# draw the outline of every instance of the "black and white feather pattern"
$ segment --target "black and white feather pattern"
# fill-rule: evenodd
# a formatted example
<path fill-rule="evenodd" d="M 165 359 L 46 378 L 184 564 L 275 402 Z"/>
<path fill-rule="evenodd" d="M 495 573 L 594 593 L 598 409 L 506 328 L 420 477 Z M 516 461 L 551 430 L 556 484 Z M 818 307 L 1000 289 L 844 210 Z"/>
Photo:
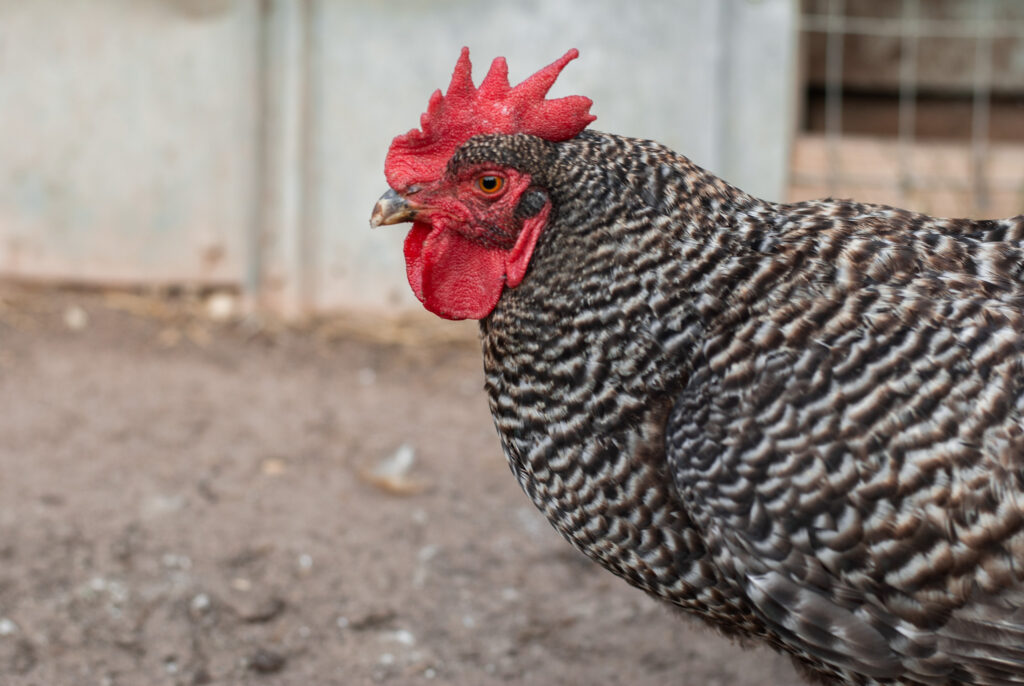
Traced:
<path fill-rule="evenodd" d="M 560 533 L 581 551 L 639 588 L 702 617 L 728 634 L 756 637 L 793 656 L 808 674 L 823 682 L 846 684 L 1024 684 L 1024 216 L 1001 221 L 943 220 L 886 207 L 837 200 L 779 206 L 750 197 L 657 144 L 588 131 L 557 145 L 527 136 L 480 136 L 459 149 L 450 166 L 487 161 L 528 172 L 553 207 L 523 283 L 505 293 L 482 327 L 487 392 L 505 453 L 522 487 Z"/>

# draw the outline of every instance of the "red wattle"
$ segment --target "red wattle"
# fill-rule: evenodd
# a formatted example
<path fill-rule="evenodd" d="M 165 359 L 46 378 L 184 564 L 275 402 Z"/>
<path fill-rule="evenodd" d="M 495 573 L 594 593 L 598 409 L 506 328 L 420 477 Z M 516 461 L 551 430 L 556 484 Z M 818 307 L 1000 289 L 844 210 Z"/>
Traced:
<path fill-rule="evenodd" d="M 405 241 L 407 275 L 413 291 L 428 310 L 446 319 L 483 319 L 493 310 L 502 292 L 505 281 L 505 254 L 502 250 L 485 248 L 454 231 L 443 229 L 432 229 L 429 224 L 416 222 Z"/>
<path fill-rule="evenodd" d="M 423 279 L 424 265 L 422 257 L 423 245 L 432 229 L 429 223 L 415 221 L 404 242 L 404 254 L 406 262 L 407 279 L 414 294 L 420 301 L 424 303 Z"/>
<path fill-rule="evenodd" d="M 427 222 L 415 222 L 405 240 L 404 249 L 408 281 L 415 295 L 429 311 L 448 319 L 482 319 L 493 311 L 505 287 L 515 288 L 524 277 L 539 236 L 547 220 L 551 207 L 549 203 L 535 216 L 525 221 L 516 244 L 508 251 L 495 248 L 487 248 L 455 231 L 444 228 L 434 228 Z"/>

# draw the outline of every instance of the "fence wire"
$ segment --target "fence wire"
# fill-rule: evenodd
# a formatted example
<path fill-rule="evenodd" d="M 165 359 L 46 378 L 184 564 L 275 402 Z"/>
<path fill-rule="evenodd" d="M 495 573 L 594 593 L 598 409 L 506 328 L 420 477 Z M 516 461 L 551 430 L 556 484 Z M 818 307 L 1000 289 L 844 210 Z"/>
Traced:
<path fill-rule="evenodd" d="M 993 192 L 1019 195 L 1016 212 L 1024 213 L 1024 176 L 992 178 L 989 172 L 993 148 L 990 135 L 995 71 L 994 46 L 997 40 L 1009 41 L 1018 66 L 1024 70 L 1024 13 L 1008 12 L 1005 0 L 947 0 L 943 4 L 930 0 L 901 0 L 897 3 L 866 0 L 804 0 L 801 19 L 805 43 L 812 38 L 824 39 L 823 64 L 808 65 L 808 70 L 823 76 L 822 158 L 825 168 L 811 171 L 820 178 L 812 179 L 806 169 L 794 168 L 794 187 L 823 187 L 831 196 L 844 195 L 851 189 L 888 189 L 905 201 L 944 191 L 957 191 L 967 200 L 966 212 L 982 215 L 992 209 Z M 851 137 L 844 119 L 849 115 L 847 100 L 851 93 L 847 63 L 855 40 L 862 47 L 872 40 L 898 43 L 895 91 L 889 94 L 897 111 L 895 131 L 874 136 L 896 152 L 888 158 L 894 168 L 850 169 L 843 159 L 849 154 Z M 957 86 L 971 107 L 969 131 L 956 136 L 967 163 L 924 168 L 914 158 L 929 143 L 920 139 L 917 128 L 921 91 L 921 42 L 944 41 L 937 49 L 972 53 L 949 56 L 963 64 L 970 63 L 969 84 L 964 94 L 964 83 Z M 1011 93 L 1010 97 L 1020 97 L 1019 123 L 1017 143 L 1024 146 L 1024 92 Z"/>

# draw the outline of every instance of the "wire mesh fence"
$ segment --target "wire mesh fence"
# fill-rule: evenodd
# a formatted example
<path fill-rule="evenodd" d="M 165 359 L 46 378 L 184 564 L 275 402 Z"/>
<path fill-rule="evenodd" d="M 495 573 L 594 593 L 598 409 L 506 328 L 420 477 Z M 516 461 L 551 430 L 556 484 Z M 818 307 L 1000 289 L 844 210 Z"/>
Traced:
<path fill-rule="evenodd" d="M 843 196 L 903 206 L 939 215 L 998 216 L 1024 213 L 1024 3 L 1007 0 L 804 0 L 802 7 L 804 109 L 793 157 L 790 195 L 793 200 L 827 195 Z"/>

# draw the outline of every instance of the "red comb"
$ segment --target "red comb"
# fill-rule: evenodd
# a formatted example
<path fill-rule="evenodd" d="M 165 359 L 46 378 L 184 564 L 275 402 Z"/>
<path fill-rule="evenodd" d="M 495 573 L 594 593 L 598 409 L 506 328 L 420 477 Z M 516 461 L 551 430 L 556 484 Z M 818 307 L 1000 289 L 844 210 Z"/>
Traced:
<path fill-rule="evenodd" d="M 579 55 L 577 49 L 571 49 L 562 57 L 514 87 L 509 85 L 506 60 L 502 57 L 496 57 L 479 88 L 473 86 L 468 48 L 464 47 L 455 68 L 447 93 L 434 92 L 420 121 L 422 130 L 414 129 L 393 139 L 385 164 L 385 173 L 390 187 L 401 190 L 415 183 L 438 178 L 454 151 L 473 135 L 495 133 L 526 133 L 552 141 L 561 141 L 574 137 L 596 118 L 588 112 L 592 102 L 589 98 L 577 95 L 546 101 L 545 96 L 564 67 Z"/>

